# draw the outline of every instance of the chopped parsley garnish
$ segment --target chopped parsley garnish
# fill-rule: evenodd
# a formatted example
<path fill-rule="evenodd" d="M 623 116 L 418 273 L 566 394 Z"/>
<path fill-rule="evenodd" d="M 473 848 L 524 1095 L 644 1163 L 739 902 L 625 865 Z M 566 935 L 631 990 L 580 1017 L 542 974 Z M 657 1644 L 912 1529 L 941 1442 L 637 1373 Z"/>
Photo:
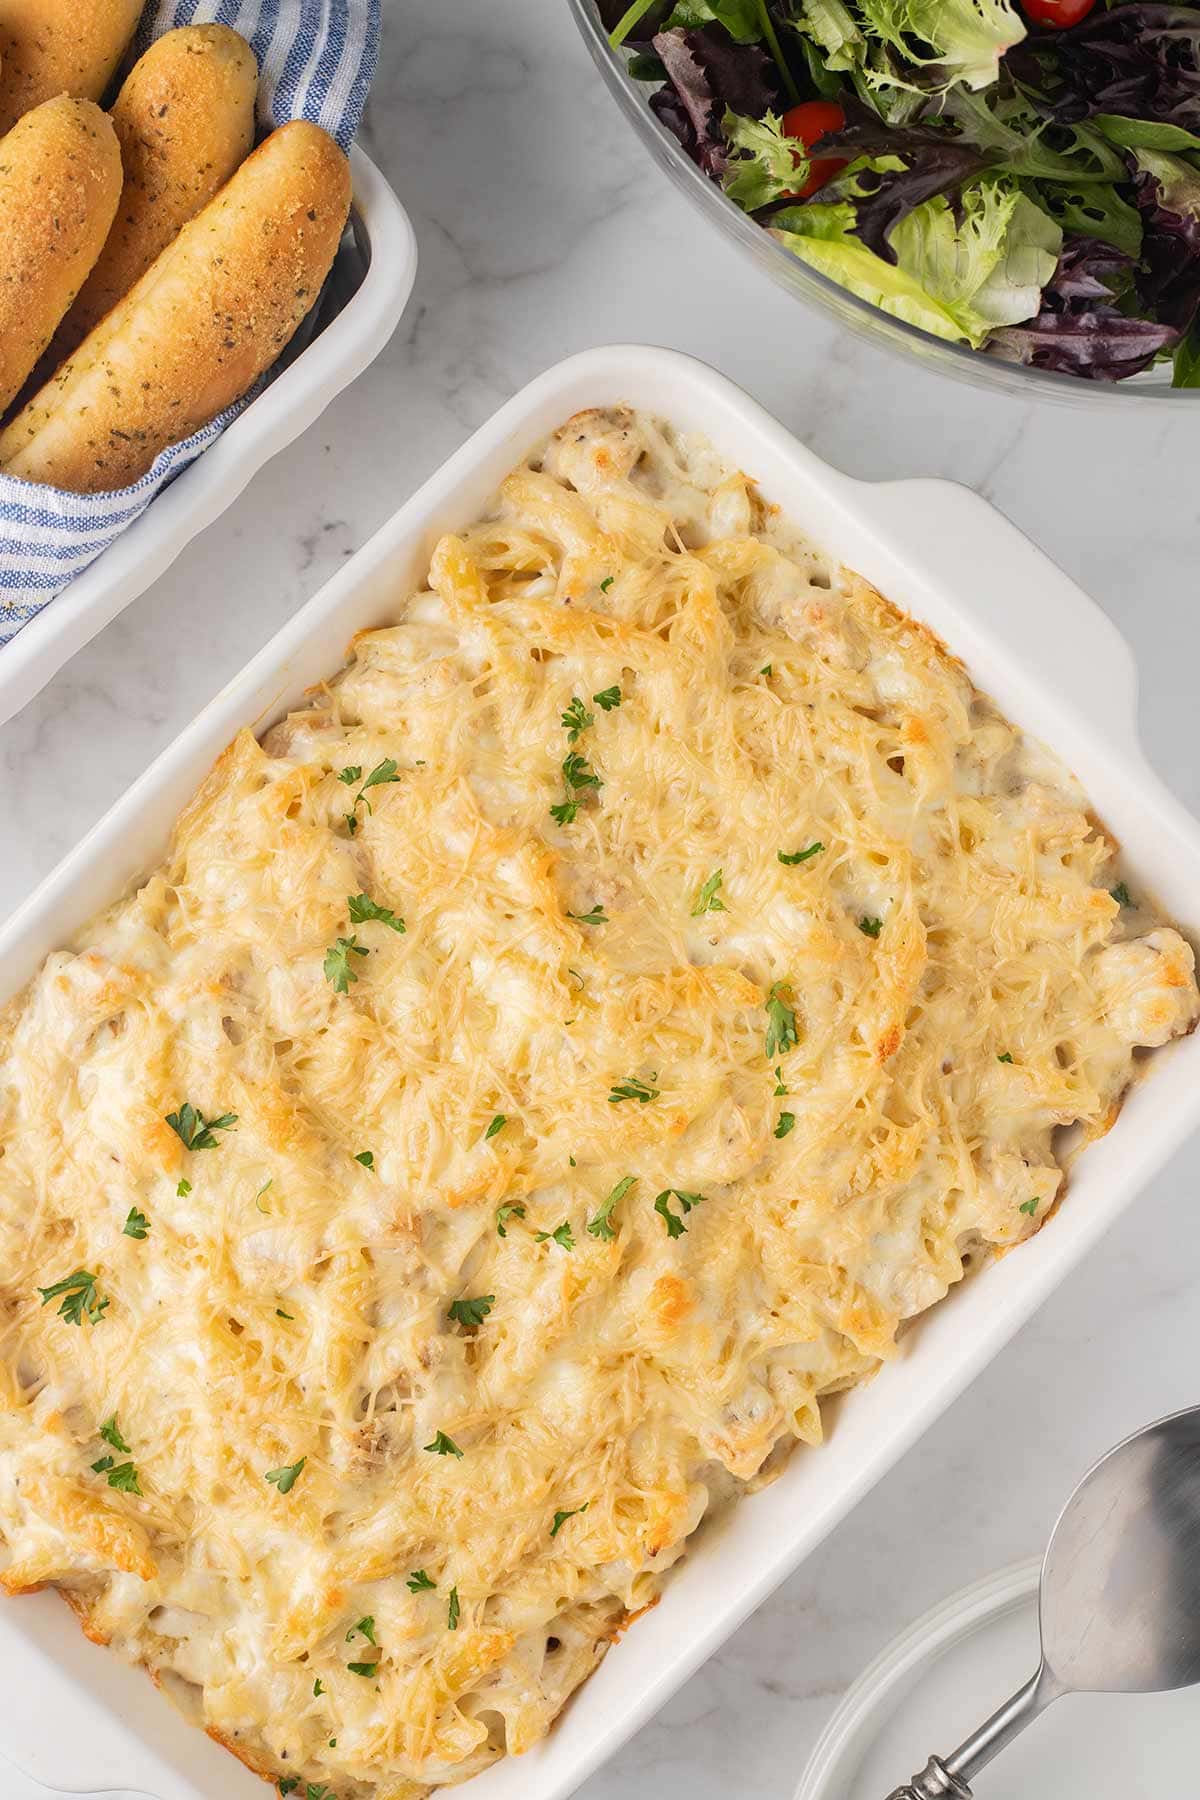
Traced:
<path fill-rule="evenodd" d="M 568 1510 L 560 1510 L 555 1512 L 550 1533 L 551 1539 L 555 1538 L 562 1527 L 570 1518 L 581 1515 L 587 1511 L 590 1502 L 584 1502 L 579 1508 Z"/>
<path fill-rule="evenodd" d="M 327 1691 L 320 1677 L 317 1677 L 314 1681 L 312 1692 L 314 1697 L 319 1697 Z"/>
<path fill-rule="evenodd" d="M 354 1154 L 354 1160 L 366 1169 L 375 1173 L 375 1162 L 374 1153 L 368 1149 Z"/>
<path fill-rule="evenodd" d="M 299 1785 L 299 1777 L 286 1777 L 279 1780 L 277 1785 L 280 1795 L 285 1797 L 291 1794 Z"/>
<path fill-rule="evenodd" d="M 786 1137 L 793 1129 L 795 1125 L 795 1115 L 789 1111 L 781 1111 L 778 1121 L 774 1130 L 774 1135 L 778 1140 Z"/>
<path fill-rule="evenodd" d="M 691 917 L 698 917 L 711 912 L 723 912 L 727 910 L 724 903 L 718 896 L 723 880 L 723 870 L 717 869 L 703 884 L 699 891 L 696 902 L 691 910 Z"/>
<path fill-rule="evenodd" d="M 150 1223 L 146 1215 L 135 1207 L 131 1207 L 123 1227 L 123 1234 L 138 1240 L 143 1240 L 149 1235 Z"/>
<path fill-rule="evenodd" d="M 349 937 L 339 937 L 334 945 L 329 948 L 324 958 L 323 969 L 326 978 L 338 993 L 348 994 L 350 984 L 360 979 L 350 960 L 352 955 L 363 957 L 369 954 L 369 948 L 357 945 L 356 934 Z"/>
<path fill-rule="evenodd" d="M 1040 1203 L 1040 1196 L 1035 1196 L 1020 1205 L 1019 1211 L 1031 1217 L 1035 1214 Z"/>
<path fill-rule="evenodd" d="M 1126 882 L 1122 881 L 1110 890 L 1111 897 L 1122 907 L 1131 907 L 1133 903 Z"/>
<path fill-rule="evenodd" d="M 683 1235 L 687 1228 L 683 1216 L 676 1215 L 671 1209 L 670 1204 L 672 1197 L 678 1201 L 682 1209 L 682 1214 L 686 1215 L 696 1206 L 704 1202 L 707 1197 L 700 1193 L 669 1189 L 658 1194 L 654 1203 L 654 1210 L 663 1219 L 669 1238 L 675 1239 Z"/>
<path fill-rule="evenodd" d="M 177 1197 L 187 1197 L 192 1191 L 192 1185 L 190 1181 L 182 1177 L 177 1186 L 176 1193 Z"/>
<path fill-rule="evenodd" d="M 447 1434 L 440 1430 L 435 1433 L 434 1441 L 422 1447 L 425 1451 L 442 1456 L 451 1455 L 459 1459 L 463 1458 L 464 1452 Z"/>
<path fill-rule="evenodd" d="M 447 1614 L 447 1626 L 449 1630 L 454 1631 L 458 1629 L 460 1614 L 460 1605 L 457 1584 L 450 1589 Z"/>
<path fill-rule="evenodd" d="M 364 1678 L 373 1678 L 378 1672 L 379 1655 L 372 1661 L 353 1661 L 347 1664 L 348 1672 Z"/>
<path fill-rule="evenodd" d="M 116 1412 L 111 1417 L 99 1426 L 99 1434 L 101 1438 L 119 1452 L 127 1455 L 131 1453 L 133 1447 L 127 1443 L 120 1432 Z"/>
<path fill-rule="evenodd" d="M 549 809 L 552 817 L 562 826 L 575 821 L 580 803 L 579 795 L 589 790 L 599 790 L 603 783 L 580 753 L 571 751 L 562 763 L 565 797 L 563 802 Z"/>
<path fill-rule="evenodd" d="M 504 1239 L 507 1235 L 506 1225 L 509 1219 L 514 1217 L 524 1219 L 526 1215 L 526 1209 L 523 1203 L 506 1203 L 497 1208 L 496 1219 L 496 1231 L 498 1236 Z"/>
<path fill-rule="evenodd" d="M 303 1456 L 295 1463 L 266 1472 L 264 1477 L 267 1482 L 276 1486 L 279 1493 L 283 1495 L 290 1493 L 298 1477 L 305 1465 L 307 1458 Z"/>
<path fill-rule="evenodd" d="M 390 908 L 373 901 L 364 893 L 348 896 L 348 905 L 350 921 L 355 924 L 376 921 L 383 923 L 395 932 L 401 934 L 406 932 L 406 922 Z"/>
<path fill-rule="evenodd" d="M 609 575 L 599 583 L 601 593 L 607 593 L 611 588 L 615 580 L 615 576 Z"/>
<path fill-rule="evenodd" d="M 262 1197 L 273 1185 L 274 1178 L 271 1177 L 264 1181 L 256 1192 L 254 1198 L 256 1209 L 264 1215 L 269 1215 L 269 1208 L 262 1204 Z"/>
<path fill-rule="evenodd" d="M 873 939 L 877 939 L 882 929 L 883 922 L 881 918 L 864 915 L 858 921 L 858 929 L 865 935 Z"/>
<path fill-rule="evenodd" d="M 275 1309 L 276 1316 L 288 1322 L 294 1322 L 294 1316 L 280 1308 Z"/>
<path fill-rule="evenodd" d="M 578 914 L 568 911 L 567 916 L 577 922 L 584 923 L 591 925 L 610 922 L 600 903 L 596 903 L 588 913 Z"/>
<path fill-rule="evenodd" d="M 186 1100 L 177 1112 L 166 1115 L 166 1122 L 175 1132 L 189 1151 L 211 1150 L 219 1146 L 215 1132 L 229 1130 L 238 1122 L 238 1114 L 230 1112 L 209 1120 Z"/>
<path fill-rule="evenodd" d="M 484 1142 L 488 1141 L 499 1133 L 504 1127 L 507 1122 L 507 1116 L 499 1112 L 491 1120 L 484 1135 Z"/>
<path fill-rule="evenodd" d="M 379 762 L 366 778 L 355 797 L 351 810 L 344 816 L 351 836 L 355 834 L 358 828 L 357 810 L 360 804 L 364 804 L 369 815 L 372 811 L 371 803 L 364 798 L 368 791 L 374 787 L 398 782 L 400 778 L 396 761 L 389 757 Z M 339 771 L 338 780 L 348 786 L 352 786 L 362 778 L 362 766 L 355 765 Z"/>
<path fill-rule="evenodd" d="M 98 1460 L 91 1465 L 92 1471 L 98 1473 L 106 1472 L 115 1466 L 115 1457 L 106 1454 L 101 1456 Z"/>
<path fill-rule="evenodd" d="M 569 744 L 575 744 L 582 732 L 594 725 L 594 714 L 587 710 L 582 700 L 573 696 L 561 718 L 562 726 L 567 731 Z"/>
<path fill-rule="evenodd" d="M 105 1473 L 109 1487 L 118 1491 L 133 1493 L 140 1497 L 142 1493 L 139 1483 L 137 1470 L 132 1460 L 116 1465 L 114 1457 L 104 1456 L 92 1465 L 93 1472 Z"/>
<path fill-rule="evenodd" d="M 565 1220 L 551 1232 L 538 1232 L 534 1234 L 536 1242 L 541 1243 L 549 1241 L 553 1241 L 566 1251 L 573 1251 L 575 1243 L 571 1226 L 569 1221 Z"/>
<path fill-rule="evenodd" d="M 347 1631 L 345 1641 L 350 1643 L 356 1634 L 362 1635 L 372 1645 L 378 1644 L 375 1635 L 375 1621 L 373 1615 L 366 1615 Z"/>
<path fill-rule="evenodd" d="M 490 1294 L 472 1298 L 459 1299 L 451 1303 L 448 1309 L 448 1316 L 456 1322 L 468 1327 L 477 1327 L 481 1325 L 495 1305 L 495 1296 Z"/>
<path fill-rule="evenodd" d="M 308 1783 L 306 1789 L 305 1800 L 336 1800 L 333 1791 L 325 1784 Z"/>
<path fill-rule="evenodd" d="M 622 700 L 621 689 L 617 684 L 593 694 L 592 701 L 603 711 L 607 712 L 620 707 Z"/>
<path fill-rule="evenodd" d="M 615 1186 L 586 1228 L 589 1234 L 601 1240 L 610 1241 L 615 1238 L 616 1233 L 611 1223 L 611 1215 L 616 1206 L 637 1180 L 636 1176 L 631 1175 L 622 1178 Z"/>
<path fill-rule="evenodd" d="M 786 866 L 794 866 L 804 863 L 823 851 L 825 847 L 822 842 L 815 842 L 806 848 L 789 854 L 781 850 L 777 852 L 777 858 L 780 863 Z"/>
<path fill-rule="evenodd" d="M 93 1325 L 98 1322 L 110 1303 L 107 1297 L 100 1296 L 97 1290 L 97 1275 L 81 1268 L 48 1288 L 38 1288 L 44 1306 L 52 1300 L 61 1297 L 57 1315 L 80 1327 L 85 1321 Z"/>
<path fill-rule="evenodd" d="M 1006 1052 L 997 1056 L 998 1063 L 1012 1065 L 1014 1060 L 1010 1052 Z"/>
<path fill-rule="evenodd" d="M 774 1090 L 774 1095 L 778 1097 L 787 1095 L 789 1090 L 784 1082 L 782 1072 L 781 1066 L 777 1065 L 774 1071 L 776 1079 L 776 1086 Z"/>
<path fill-rule="evenodd" d="M 766 1055 L 770 1061 L 797 1045 L 798 1040 L 794 1010 L 783 997 L 785 984 L 777 982 L 771 986 L 765 1004 L 768 1021 L 766 1037 Z"/>
<path fill-rule="evenodd" d="M 609 1104 L 618 1104 L 626 1100 L 634 1100 L 644 1105 L 659 1097 L 661 1090 L 648 1085 L 636 1077 L 629 1077 L 625 1082 L 613 1085 L 608 1097 Z"/>
<path fill-rule="evenodd" d="M 436 1591 L 436 1584 L 424 1569 L 419 1569 L 412 1572 L 408 1578 L 406 1584 L 409 1590 L 414 1593 L 425 1591 Z"/>

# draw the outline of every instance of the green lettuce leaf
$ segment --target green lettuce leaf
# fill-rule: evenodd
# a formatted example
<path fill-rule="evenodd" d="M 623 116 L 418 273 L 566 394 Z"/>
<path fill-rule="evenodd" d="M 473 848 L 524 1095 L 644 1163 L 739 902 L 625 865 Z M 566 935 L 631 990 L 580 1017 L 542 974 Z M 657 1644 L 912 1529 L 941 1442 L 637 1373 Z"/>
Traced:
<path fill-rule="evenodd" d="M 721 24 L 735 41 L 741 43 L 758 43 L 763 37 L 762 10 L 759 0 L 679 0 L 660 29 L 684 28 L 690 29 L 714 22 Z"/>
<path fill-rule="evenodd" d="M 1044 141 L 1049 122 L 1038 115 L 1021 94 L 996 91 L 978 95 L 959 85 L 942 99 L 941 114 L 957 125 L 965 137 L 985 151 L 994 152 L 996 168 L 1027 179 L 1120 183 L 1129 178 L 1124 158 L 1092 127 L 1094 121 L 1056 128 L 1068 142 L 1057 150 Z"/>
<path fill-rule="evenodd" d="M 1141 254 L 1143 234 L 1141 213 L 1123 198 L 1111 183 L 1040 183 L 1036 192 L 1039 203 L 1059 224 L 1065 232 L 1096 238 L 1121 250 L 1136 260 Z"/>
<path fill-rule="evenodd" d="M 721 127 L 733 151 L 723 182 L 726 194 L 746 211 L 752 212 L 802 187 L 808 173 L 808 160 L 799 141 L 784 134 L 779 117 L 769 111 L 761 121 L 726 110 Z"/>
<path fill-rule="evenodd" d="M 1025 26 L 1009 0 L 798 0 L 792 21 L 795 28 L 819 47 L 829 68 L 846 71 L 891 121 L 897 116 L 886 98 L 888 90 L 906 90 L 917 98 L 948 90 L 960 83 L 973 90 L 988 87 L 996 80 L 1002 54 L 1025 36 Z"/>
<path fill-rule="evenodd" d="M 965 335 L 959 323 L 903 269 L 888 264 L 851 234 L 855 209 L 848 203 L 797 207 L 779 215 L 780 222 L 772 233 L 782 245 L 811 267 L 896 318 L 950 341 L 961 340 Z"/>
<path fill-rule="evenodd" d="M 1147 148 L 1140 148 L 1133 151 L 1139 171 L 1151 175 L 1159 185 L 1159 204 L 1166 210 L 1182 216 L 1200 217 L 1200 173 L 1187 162 L 1175 155 Z"/>
<path fill-rule="evenodd" d="M 1123 148 L 1186 152 L 1200 151 L 1200 137 L 1175 124 L 1150 121 L 1118 115 L 1093 115 L 1088 122 L 1107 140 Z"/>

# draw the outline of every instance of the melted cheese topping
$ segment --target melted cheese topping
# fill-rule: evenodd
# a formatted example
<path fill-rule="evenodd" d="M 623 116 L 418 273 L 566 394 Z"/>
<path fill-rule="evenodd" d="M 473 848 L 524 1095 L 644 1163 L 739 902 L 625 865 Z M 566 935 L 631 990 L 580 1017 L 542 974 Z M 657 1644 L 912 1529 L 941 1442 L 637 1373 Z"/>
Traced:
<path fill-rule="evenodd" d="M 1002 718 L 930 633 L 800 541 L 705 445 L 623 410 L 581 415 L 507 481 L 481 524 L 436 546 L 429 579 L 303 713 L 229 747 L 182 818 L 166 864 L 46 966 L 4 1015 L 0 1054 L 0 1578 L 10 1591 L 57 1583 L 97 1636 L 144 1665 L 255 1769 L 339 1800 L 408 1800 L 535 1742 L 632 1612 L 647 1605 L 712 1503 L 769 1478 L 794 1440 L 820 1441 L 820 1399 L 869 1375 L 892 1353 L 899 1324 L 944 1296 L 977 1246 L 1011 1246 L 1040 1227 L 1060 1191 L 1059 1128 L 1109 1126 L 1141 1045 L 1158 1045 L 1196 1021 L 1192 952 L 1176 933 L 1114 899 L 1112 853 L 1071 777 Z M 38 1292 L 85 1270 L 78 1326 Z M 166 1118 L 186 1101 L 217 1124 L 190 1150 Z"/>

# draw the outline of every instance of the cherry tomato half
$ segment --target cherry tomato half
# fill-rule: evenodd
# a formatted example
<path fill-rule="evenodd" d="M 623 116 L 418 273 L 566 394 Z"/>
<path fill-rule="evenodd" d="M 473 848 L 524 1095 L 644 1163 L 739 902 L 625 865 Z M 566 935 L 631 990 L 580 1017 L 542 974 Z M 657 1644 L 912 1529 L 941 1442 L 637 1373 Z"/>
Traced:
<path fill-rule="evenodd" d="M 1077 24 L 1091 12 L 1096 0 L 1022 0 L 1023 9 L 1029 18 L 1038 24 L 1052 28 L 1066 29 Z"/>
<path fill-rule="evenodd" d="M 782 128 L 785 135 L 796 138 L 807 149 L 827 135 L 845 128 L 845 116 L 842 108 L 834 101 L 814 99 L 799 103 L 783 114 Z M 806 198 L 818 190 L 844 168 L 850 159 L 843 157 L 819 157 L 811 161 L 807 178 L 791 197 Z"/>

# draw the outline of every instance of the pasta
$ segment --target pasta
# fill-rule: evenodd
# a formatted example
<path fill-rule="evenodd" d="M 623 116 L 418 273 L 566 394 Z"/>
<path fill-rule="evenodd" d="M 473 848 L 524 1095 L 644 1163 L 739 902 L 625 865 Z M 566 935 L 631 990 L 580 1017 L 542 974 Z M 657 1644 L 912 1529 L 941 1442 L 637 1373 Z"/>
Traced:
<path fill-rule="evenodd" d="M 1191 949 L 1126 885 L 1073 777 L 1000 715 L 932 634 L 806 542 L 703 442 L 623 408 L 579 415 L 507 479 L 483 520 L 436 545 L 427 586 L 355 643 L 346 669 L 260 742 L 242 732 L 181 817 L 166 862 L 45 966 L 0 1022 L 0 1585 L 60 1587 L 93 1636 L 147 1667 L 190 1715 L 283 1791 L 347 1800 L 412 1800 L 536 1742 L 618 1632 L 649 1604 L 707 1512 L 775 1475 L 792 1446 L 820 1443 L 822 1399 L 871 1375 L 894 1353 L 899 1326 L 940 1299 L 976 1253 L 1011 1248 L 1040 1229 L 1062 1193 L 1062 1131 L 1106 1131 L 1144 1047 L 1191 1029 L 1199 1011 Z"/>

